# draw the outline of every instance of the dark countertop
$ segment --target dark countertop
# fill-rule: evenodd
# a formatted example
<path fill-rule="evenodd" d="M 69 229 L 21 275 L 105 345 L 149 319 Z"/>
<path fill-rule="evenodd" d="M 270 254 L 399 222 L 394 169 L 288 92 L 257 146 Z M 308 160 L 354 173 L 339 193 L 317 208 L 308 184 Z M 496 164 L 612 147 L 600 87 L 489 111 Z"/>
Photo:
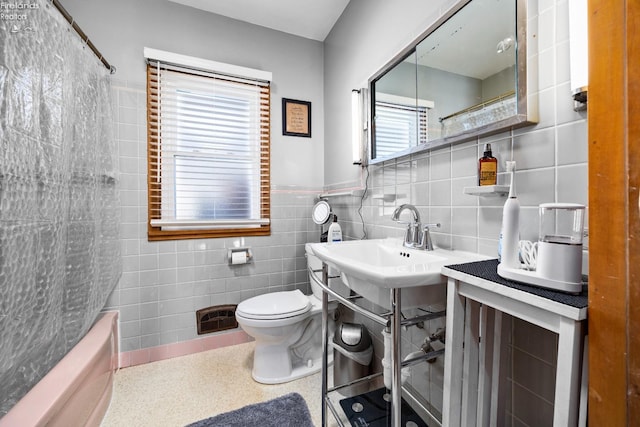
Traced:
<path fill-rule="evenodd" d="M 499 263 L 497 259 L 445 266 L 446 268 L 467 274 L 525 292 L 530 293 L 557 302 L 581 309 L 588 307 L 587 277 L 583 275 L 583 288 L 581 293 L 576 295 L 517 282 L 502 278 L 497 273 L 497 267 Z"/>

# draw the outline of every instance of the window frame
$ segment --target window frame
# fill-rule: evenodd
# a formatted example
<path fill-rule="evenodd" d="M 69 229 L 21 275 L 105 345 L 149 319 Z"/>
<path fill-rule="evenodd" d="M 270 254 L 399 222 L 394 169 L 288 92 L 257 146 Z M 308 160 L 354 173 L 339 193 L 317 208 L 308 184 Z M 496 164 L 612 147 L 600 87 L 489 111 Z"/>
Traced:
<path fill-rule="evenodd" d="M 161 108 L 161 100 L 158 91 L 158 63 L 165 64 L 167 62 L 148 59 L 147 64 L 147 208 L 147 233 L 149 241 L 253 236 L 265 236 L 271 234 L 270 187 L 270 85 L 262 85 L 260 90 L 259 115 L 259 173 L 259 199 L 260 220 L 216 220 L 214 225 L 207 221 L 183 221 L 179 226 L 164 225 L 160 226 L 152 225 L 152 221 L 160 219 L 161 212 L 156 208 L 162 205 L 162 176 L 161 160 L 154 160 L 162 148 L 160 133 L 159 109 Z M 173 64 L 182 72 L 189 74 L 202 75 L 198 70 L 190 70 L 188 66 Z M 206 73 L 214 74 L 218 78 L 225 77 L 215 71 L 205 70 Z M 235 76 L 230 76 L 229 80 L 241 84 Z"/>

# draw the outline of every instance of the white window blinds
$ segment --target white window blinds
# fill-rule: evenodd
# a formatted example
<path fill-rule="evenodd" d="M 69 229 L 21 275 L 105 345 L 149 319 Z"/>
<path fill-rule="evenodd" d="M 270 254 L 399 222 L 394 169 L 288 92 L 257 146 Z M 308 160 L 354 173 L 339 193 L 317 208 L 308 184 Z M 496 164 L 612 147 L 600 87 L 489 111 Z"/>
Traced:
<path fill-rule="evenodd" d="M 270 222 L 269 177 L 270 91 L 269 82 L 226 75 L 179 66 L 149 58 L 148 63 L 148 105 L 149 147 L 148 166 L 149 188 L 149 236 L 189 234 L 200 238 L 203 230 L 225 235 L 255 234 L 255 228 L 268 232 Z M 242 233 L 248 229 L 254 229 L 254 233 Z"/>
<path fill-rule="evenodd" d="M 376 158 L 382 158 L 398 152 L 427 142 L 427 126 L 428 120 L 427 111 L 427 107 L 421 106 L 401 104 L 381 101 L 376 101 L 375 112 Z"/>

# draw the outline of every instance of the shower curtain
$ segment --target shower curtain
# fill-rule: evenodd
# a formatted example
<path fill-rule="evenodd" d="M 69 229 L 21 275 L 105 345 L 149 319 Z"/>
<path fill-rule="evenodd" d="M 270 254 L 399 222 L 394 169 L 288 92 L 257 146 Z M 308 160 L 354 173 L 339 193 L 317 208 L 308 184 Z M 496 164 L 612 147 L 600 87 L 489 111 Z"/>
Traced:
<path fill-rule="evenodd" d="M 32 5 L 3 10 L 4 16 L 0 21 L 0 418 L 75 345 L 91 326 L 120 277 L 119 209 L 117 189 L 117 150 L 112 134 L 110 73 L 84 44 L 57 10 L 45 0 L 14 0 L 3 4 Z"/>

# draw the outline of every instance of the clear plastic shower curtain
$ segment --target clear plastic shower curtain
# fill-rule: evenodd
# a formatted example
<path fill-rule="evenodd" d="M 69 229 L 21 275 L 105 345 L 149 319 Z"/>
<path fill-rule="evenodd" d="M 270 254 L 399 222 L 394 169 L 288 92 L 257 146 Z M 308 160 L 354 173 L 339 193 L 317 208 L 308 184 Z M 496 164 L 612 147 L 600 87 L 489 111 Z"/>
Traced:
<path fill-rule="evenodd" d="M 45 0 L 37 0 L 38 7 L 11 11 L 24 15 L 24 19 L 0 19 L 0 418 L 74 346 L 91 326 L 116 284 L 121 272 L 117 183 L 117 152 L 112 133 L 110 76 L 108 71 L 82 42 L 58 12 Z"/>

